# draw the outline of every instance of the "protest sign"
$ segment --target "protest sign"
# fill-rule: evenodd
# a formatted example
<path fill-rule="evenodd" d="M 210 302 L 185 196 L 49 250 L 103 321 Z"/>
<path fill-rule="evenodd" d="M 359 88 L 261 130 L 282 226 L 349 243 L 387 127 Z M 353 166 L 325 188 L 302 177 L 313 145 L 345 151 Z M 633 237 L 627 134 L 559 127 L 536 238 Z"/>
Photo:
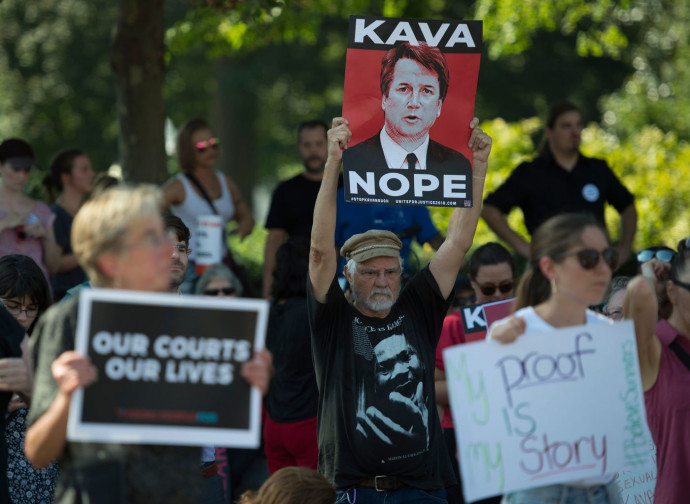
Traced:
<path fill-rule="evenodd" d="M 642 469 L 630 470 L 625 470 L 616 473 L 614 480 L 621 494 L 621 504 L 653 504 L 657 476 L 656 461 L 656 448 L 651 437 L 651 433 L 647 430 L 647 436 L 649 449 L 647 462 Z"/>
<path fill-rule="evenodd" d="M 79 317 L 75 349 L 90 358 L 98 370 L 98 380 L 90 386 L 76 391 L 71 405 L 68 426 L 68 440 L 117 442 L 137 444 L 212 445 L 235 447 L 259 447 L 260 433 L 261 394 L 240 376 L 241 365 L 252 358 L 253 350 L 263 348 L 268 309 L 268 302 L 257 300 L 186 296 L 100 289 L 84 289 L 80 295 Z"/>
<path fill-rule="evenodd" d="M 460 314 L 463 324 L 463 330 L 466 342 L 480 341 L 484 339 L 488 328 L 491 322 L 509 315 L 513 302 L 513 298 L 510 299 L 486 303 L 464 306 L 460 308 Z M 491 317 L 489 324 L 487 318 L 488 313 Z"/>
<path fill-rule="evenodd" d="M 517 490 L 604 476 L 627 470 L 644 468 L 649 457 L 645 411 L 640 379 L 633 325 L 630 321 L 613 324 L 593 324 L 557 330 L 549 333 L 524 335 L 511 344 L 503 345 L 495 341 L 486 341 L 446 348 L 444 360 L 451 407 L 456 429 L 465 498 L 468 502 Z"/>
<path fill-rule="evenodd" d="M 482 22 L 351 16 L 346 61 L 343 106 L 343 115 L 348 121 L 353 134 L 348 148 L 343 152 L 345 201 L 353 203 L 441 206 L 472 206 L 471 150 L 467 147 L 471 131 L 469 125 L 473 115 L 482 43 Z"/>

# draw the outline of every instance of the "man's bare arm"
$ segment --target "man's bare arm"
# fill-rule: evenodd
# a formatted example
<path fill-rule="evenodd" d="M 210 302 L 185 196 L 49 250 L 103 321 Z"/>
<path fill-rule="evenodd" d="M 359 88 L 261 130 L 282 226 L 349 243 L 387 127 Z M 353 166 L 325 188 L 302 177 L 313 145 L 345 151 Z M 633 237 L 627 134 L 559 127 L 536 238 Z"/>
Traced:
<path fill-rule="evenodd" d="M 479 121 L 475 117 L 470 124 L 472 130 L 469 145 L 473 152 L 473 207 L 469 208 L 456 207 L 450 217 L 446 239 L 430 262 L 430 269 L 444 297 L 449 296 L 454 286 L 456 278 L 465 256 L 472 243 L 480 213 L 483 194 L 483 190 L 488 164 L 488 158 L 491 150 L 492 140 L 487 134 L 477 127 Z"/>
<path fill-rule="evenodd" d="M 637 213 L 634 203 L 632 203 L 622 211 L 620 215 L 621 230 L 618 247 L 619 259 L 620 264 L 619 265 L 626 261 L 631 252 L 634 239 L 637 227 Z"/>
<path fill-rule="evenodd" d="M 525 258 L 529 258 L 529 243 L 512 229 L 508 224 L 506 216 L 502 213 L 500 209 L 492 205 L 485 205 L 482 210 L 481 215 L 489 227 L 493 230 L 496 235 L 504 241 Z"/>
<path fill-rule="evenodd" d="M 269 229 L 265 247 L 264 265 L 263 272 L 263 295 L 264 299 L 270 299 L 272 296 L 271 292 L 273 277 L 273 272 L 275 268 L 277 249 L 284 243 L 287 238 L 287 232 L 282 229 L 274 228 L 276 229 Z"/>
<path fill-rule="evenodd" d="M 324 303 L 330 286 L 336 272 L 337 264 L 337 258 L 334 239 L 336 219 L 336 196 L 340 166 L 342 159 L 342 152 L 346 147 L 351 135 L 346 118 L 333 118 L 332 127 L 327 133 L 328 141 L 328 155 L 320 188 L 315 202 L 309 262 L 309 272 L 312 290 L 317 301 Z"/>

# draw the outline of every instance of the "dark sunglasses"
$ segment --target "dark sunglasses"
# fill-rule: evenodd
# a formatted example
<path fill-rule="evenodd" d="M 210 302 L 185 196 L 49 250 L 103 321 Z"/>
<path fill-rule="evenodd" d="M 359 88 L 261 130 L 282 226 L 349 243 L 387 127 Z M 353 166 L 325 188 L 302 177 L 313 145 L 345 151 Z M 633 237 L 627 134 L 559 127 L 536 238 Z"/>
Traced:
<path fill-rule="evenodd" d="M 490 296 L 494 294 L 497 288 L 503 295 L 509 292 L 513 289 L 514 282 L 510 281 L 511 282 L 505 282 L 501 283 L 497 286 L 493 285 L 480 286 L 481 293 L 486 296 Z"/>
<path fill-rule="evenodd" d="M 195 143 L 195 148 L 200 152 L 204 152 L 207 148 L 211 148 L 216 149 L 219 147 L 219 141 L 217 137 L 212 137 L 207 140 L 201 141 Z"/>
<path fill-rule="evenodd" d="M 654 247 L 650 247 L 644 250 L 640 251 L 637 255 L 637 259 L 639 263 L 643 263 L 655 258 L 655 257 L 661 261 L 666 262 L 671 262 L 675 256 L 676 252 L 669 248 L 656 246 Z"/>
<path fill-rule="evenodd" d="M 590 270 L 595 268 L 599 262 L 600 256 L 612 271 L 617 263 L 618 256 L 617 251 L 611 248 L 608 248 L 600 252 L 594 249 L 584 249 L 577 251 L 569 252 L 561 254 L 555 258 L 557 260 L 564 257 L 572 255 L 576 255 L 580 264 L 583 269 Z"/>
<path fill-rule="evenodd" d="M 217 296 L 221 293 L 228 296 L 236 293 L 236 289 L 233 287 L 227 287 L 229 288 L 212 289 L 208 289 L 204 290 L 204 294 L 206 295 L 213 296 Z"/>

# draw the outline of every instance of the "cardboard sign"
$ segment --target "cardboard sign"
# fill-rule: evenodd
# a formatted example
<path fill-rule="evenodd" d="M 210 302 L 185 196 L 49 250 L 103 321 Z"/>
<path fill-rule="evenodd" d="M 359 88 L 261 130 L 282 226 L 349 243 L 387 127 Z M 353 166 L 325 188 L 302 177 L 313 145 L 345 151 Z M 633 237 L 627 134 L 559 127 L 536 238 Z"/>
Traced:
<path fill-rule="evenodd" d="M 643 469 L 633 470 L 626 470 L 616 473 L 614 481 L 621 495 L 621 500 L 622 504 L 653 504 L 654 500 L 654 492 L 657 478 L 656 459 L 656 448 L 651 437 L 651 433 L 647 432 L 649 449 L 647 462 Z"/>
<path fill-rule="evenodd" d="M 90 358 L 98 370 L 98 380 L 90 386 L 76 391 L 71 404 L 68 426 L 68 439 L 75 441 L 115 442 L 136 444 L 201 445 L 254 448 L 259 446 L 260 432 L 261 394 L 240 376 L 240 366 L 252 358 L 253 350 L 263 348 L 269 304 L 261 300 L 234 299 L 98 289 L 84 289 L 80 295 L 79 318 L 75 349 Z"/>
<path fill-rule="evenodd" d="M 472 206 L 471 151 L 468 146 L 470 131 L 469 125 L 473 115 L 482 43 L 482 22 L 351 16 L 346 61 L 343 107 L 343 115 L 349 122 L 353 135 L 348 148 L 343 152 L 345 201 L 353 203 L 441 206 Z M 410 153 L 415 155 L 414 159 L 407 159 Z"/>
<path fill-rule="evenodd" d="M 463 323 L 463 329 L 465 336 L 467 342 L 479 341 L 485 339 L 487 330 L 491 323 L 510 314 L 513 298 L 510 299 L 461 307 L 460 312 Z M 493 318 L 487 319 L 488 315 Z"/>
<path fill-rule="evenodd" d="M 456 430 L 465 498 L 468 502 L 512 491 L 611 475 L 617 472 L 645 468 L 649 458 L 645 409 L 640 379 L 633 325 L 630 321 L 613 324 L 594 324 L 563 329 L 547 333 L 521 336 L 513 344 L 503 345 L 495 341 L 486 341 L 446 348 L 444 358 L 450 401 Z"/>

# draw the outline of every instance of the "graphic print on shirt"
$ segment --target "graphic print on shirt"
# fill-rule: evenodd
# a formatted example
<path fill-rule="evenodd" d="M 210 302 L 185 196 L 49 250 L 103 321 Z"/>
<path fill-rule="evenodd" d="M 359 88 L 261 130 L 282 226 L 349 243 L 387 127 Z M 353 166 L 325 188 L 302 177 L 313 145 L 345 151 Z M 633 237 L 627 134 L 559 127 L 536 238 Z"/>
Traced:
<path fill-rule="evenodd" d="M 424 365 L 417 350 L 406 336 L 403 321 L 406 316 L 402 315 L 393 322 L 380 326 L 365 325 L 359 317 L 354 317 L 352 329 L 357 381 L 356 398 L 356 441 L 382 464 L 400 462 L 427 452 L 429 445 L 429 408 L 428 393 L 424 385 Z"/>

